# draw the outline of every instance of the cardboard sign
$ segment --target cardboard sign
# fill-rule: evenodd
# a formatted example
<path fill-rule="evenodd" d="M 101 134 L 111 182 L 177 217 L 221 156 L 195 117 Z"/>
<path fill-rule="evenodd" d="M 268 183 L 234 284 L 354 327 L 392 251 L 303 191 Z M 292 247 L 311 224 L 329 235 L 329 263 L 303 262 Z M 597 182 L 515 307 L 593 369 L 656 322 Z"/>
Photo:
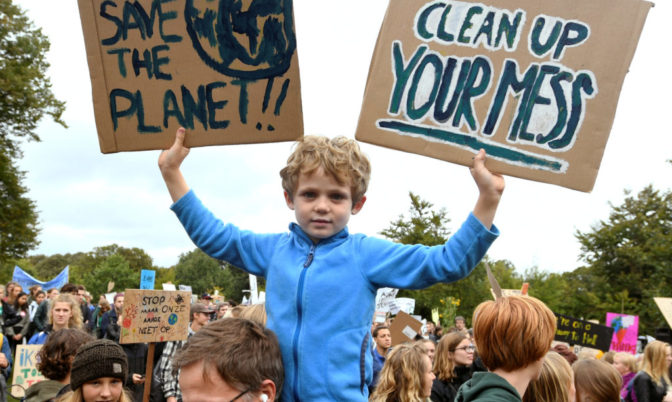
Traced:
<path fill-rule="evenodd" d="M 120 340 L 120 344 L 133 343 L 144 343 L 183 340 L 187 339 L 190 314 L 190 307 L 191 293 L 182 291 L 141 290 L 136 289 L 126 289 L 122 314 L 122 322 Z"/>
<path fill-rule="evenodd" d="M 415 300 L 411 298 L 395 298 L 390 305 L 390 313 L 397 314 L 402 311 L 408 314 L 414 314 Z"/>
<path fill-rule="evenodd" d="M 154 289 L 155 280 L 155 276 L 156 272 L 153 270 L 141 270 L 141 274 L 140 289 Z"/>
<path fill-rule="evenodd" d="M 612 125 L 622 84 L 632 58 L 651 3 L 640 0 L 571 0 L 563 1 L 503 0 L 484 2 L 407 0 L 390 2 L 373 56 L 356 136 L 358 140 L 470 166 L 475 153 L 483 147 L 489 156 L 488 167 L 497 172 L 585 191 L 592 189 Z"/>
<path fill-rule="evenodd" d="M 557 326 L 555 338 L 556 341 L 563 342 L 573 345 L 579 345 L 597 349 L 604 351 L 608 351 L 611 345 L 611 340 L 613 335 L 614 329 L 610 327 L 556 313 L 555 313 L 557 320 Z"/>
<path fill-rule="evenodd" d="M 422 327 L 422 322 L 414 318 L 408 314 L 400 310 L 390 325 L 391 341 L 391 347 L 407 341 L 413 341 L 420 332 Z"/>
<path fill-rule="evenodd" d="M 606 324 L 614 329 L 614 333 L 611 342 L 610 350 L 618 352 L 627 352 L 633 354 L 633 355 L 637 353 L 637 347 L 638 327 L 639 317 L 634 315 L 629 315 L 607 312 L 606 319 Z"/>
<path fill-rule="evenodd" d="M 653 299 L 670 327 L 672 328 L 672 298 L 660 297 L 654 297 Z"/>
<path fill-rule="evenodd" d="M 12 379 L 12 384 L 17 384 L 22 386 L 12 388 L 12 391 L 16 397 L 24 397 L 22 393 L 33 384 L 47 379 L 36 369 L 36 358 L 37 354 L 42 347 L 42 345 L 30 345 L 18 344 L 16 348 Z"/>
<path fill-rule="evenodd" d="M 92 86 L 95 116 L 101 152 L 106 153 L 137 150 L 164 149 L 172 145 L 177 127 L 184 126 L 190 133 L 186 138 L 186 145 L 192 147 L 219 144 L 236 144 L 286 141 L 300 138 L 303 134 L 299 73 L 292 0 L 279 0 L 262 7 L 253 2 L 189 0 L 120 0 L 108 1 L 78 0 Z"/>

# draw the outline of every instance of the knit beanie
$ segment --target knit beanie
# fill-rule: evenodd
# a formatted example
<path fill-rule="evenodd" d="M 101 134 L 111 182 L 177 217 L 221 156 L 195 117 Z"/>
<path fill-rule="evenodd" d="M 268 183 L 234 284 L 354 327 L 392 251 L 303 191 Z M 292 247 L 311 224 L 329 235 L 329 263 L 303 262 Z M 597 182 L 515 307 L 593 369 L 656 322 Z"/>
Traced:
<path fill-rule="evenodd" d="M 87 382 L 98 378 L 109 377 L 117 378 L 125 382 L 127 377 L 128 369 L 127 357 L 121 346 L 110 340 L 102 339 L 90 342 L 83 345 L 78 349 L 72 365 L 70 381 L 71 389 L 76 390 Z"/>

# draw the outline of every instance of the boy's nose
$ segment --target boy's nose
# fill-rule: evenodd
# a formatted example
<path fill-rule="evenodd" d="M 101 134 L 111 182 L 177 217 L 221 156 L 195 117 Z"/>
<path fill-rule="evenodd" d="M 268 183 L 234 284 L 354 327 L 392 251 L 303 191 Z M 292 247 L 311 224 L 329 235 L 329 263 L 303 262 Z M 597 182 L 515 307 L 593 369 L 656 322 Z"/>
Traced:
<path fill-rule="evenodd" d="M 319 197 L 316 202 L 315 205 L 315 210 L 319 212 L 324 212 L 328 211 L 329 208 L 328 201 L 325 197 Z"/>

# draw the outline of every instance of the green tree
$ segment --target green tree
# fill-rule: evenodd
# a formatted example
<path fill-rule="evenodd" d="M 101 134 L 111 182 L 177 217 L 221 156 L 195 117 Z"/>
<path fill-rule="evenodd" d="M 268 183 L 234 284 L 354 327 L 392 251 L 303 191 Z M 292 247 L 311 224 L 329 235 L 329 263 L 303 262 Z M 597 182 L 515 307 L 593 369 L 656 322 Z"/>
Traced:
<path fill-rule="evenodd" d="M 393 241 L 404 244 L 422 244 L 431 246 L 445 243 L 451 233 L 447 227 L 450 220 L 447 216 L 447 212 L 443 208 L 437 211 L 433 210 L 433 204 L 422 199 L 410 191 L 409 196 L 411 200 L 411 205 L 409 209 L 409 218 L 401 214 L 395 221 L 391 222 L 389 227 L 381 231 L 380 234 Z"/>
<path fill-rule="evenodd" d="M 112 281 L 115 283 L 114 292 L 121 292 L 128 288 L 138 289 L 140 281 L 140 273 L 134 271 L 130 267 L 128 262 L 121 255 L 112 255 L 107 258 L 91 272 L 86 274 L 82 282 L 93 297 L 93 300 L 97 301 L 99 296 L 107 292 L 108 282 Z"/>
<path fill-rule="evenodd" d="M 22 184 L 24 173 L 17 169 L 5 151 L 0 147 L 0 263 L 6 262 L 8 259 L 25 257 L 28 251 L 36 247 L 39 243 L 37 237 L 39 233 L 38 216 L 35 202 L 26 196 L 28 190 Z M 0 86 L 2 81 L 0 77 Z"/>
<path fill-rule="evenodd" d="M 178 263 L 175 268 L 175 281 L 179 284 L 191 286 L 193 294 L 199 295 L 215 286 L 220 286 L 225 282 L 226 278 L 222 265 L 219 261 L 206 255 L 204 252 L 197 248 L 190 252 L 181 255 Z"/>
<path fill-rule="evenodd" d="M 0 263 L 4 263 L 10 258 L 25 257 L 27 252 L 38 245 L 37 237 L 39 230 L 37 222 L 38 214 L 35 203 L 26 196 L 27 190 L 22 184 L 24 174 L 14 165 L 17 158 L 21 156 L 20 139 L 26 139 L 39 141 L 39 137 L 35 131 L 38 123 L 45 114 L 61 125 L 66 126 L 61 117 L 65 107 L 65 103 L 56 99 L 51 90 L 51 83 L 46 74 L 49 66 L 46 60 L 46 54 L 50 45 L 48 39 L 28 19 L 20 8 L 13 4 L 11 0 L 0 0 Z"/>
<path fill-rule="evenodd" d="M 61 118 L 66 104 L 56 98 L 51 90 L 51 82 L 47 76 L 48 64 L 46 54 L 50 46 L 49 40 L 39 29 L 34 27 L 23 11 L 10 0 L 0 0 L 0 148 L 6 152 L 6 156 L 13 158 L 21 154 L 18 139 L 24 138 L 39 141 L 39 137 L 35 131 L 40 120 L 46 114 L 62 126 L 67 127 Z"/>
<path fill-rule="evenodd" d="M 652 297 L 669 296 L 669 290 L 672 285 L 672 193 L 655 190 L 652 186 L 648 186 L 634 196 L 627 192 L 622 205 L 617 206 L 611 205 L 612 210 L 607 221 L 601 221 L 586 232 L 577 232 L 576 236 L 581 244 L 581 257 L 589 264 L 583 272 L 590 282 L 582 281 L 581 285 L 598 297 L 598 303 L 583 305 L 589 315 L 598 310 L 602 322 L 607 311 L 618 312 L 627 309 L 626 314 L 640 315 L 640 329 L 644 333 L 653 333 L 655 328 L 666 326 L 664 318 L 655 305 Z M 596 310 L 591 306 L 600 306 Z"/>

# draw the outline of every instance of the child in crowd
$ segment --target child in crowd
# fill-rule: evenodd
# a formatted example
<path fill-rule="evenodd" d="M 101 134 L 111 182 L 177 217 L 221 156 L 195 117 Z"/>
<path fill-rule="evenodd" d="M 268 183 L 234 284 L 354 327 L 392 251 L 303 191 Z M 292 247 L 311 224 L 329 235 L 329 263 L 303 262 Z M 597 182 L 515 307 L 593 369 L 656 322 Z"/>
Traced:
<path fill-rule="evenodd" d="M 280 171 L 286 205 L 295 212 L 297 223 L 291 223 L 289 234 L 256 234 L 219 221 L 205 208 L 182 176 L 179 168 L 190 150 L 184 146 L 185 131 L 180 127 L 173 146 L 159 157 L 159 167 L 174 203 L 172 208 L 196 245 L 212 257 L 226 261 L 253 274 L 266 277 L 268 327 L 278 335 L 286 377 L 281 400 L 331 400 L 366 401 L 372 374 L 369 327 L 377 289 L 383 287 L 421 289 L 438 282 L 451 282 L 466 277 L 481 259 L 499 233 L 492 223 L 504 186 L 504 179 L 485 168 L 485 153 L 482 149 L 475 157 L 471 171 L 480 193 L 472 214 L 446 244 L 438 246 L 404 245 L 359 234 L 351 236 L 346 227 L 351 215 L 357 214 L 363 207 L 370 174 L 370 164 L 355 141 L 345 138 L 305 137 L 298 142 L 285 167 Z"/>
<path fill-rule="evenodd" d="M 531 381 L 539 377 L 544 357 L 550 348 L 556 329 L 556 318 L 552 311 L 540 300 L 529 296 L 508 296 L 481 303 L 474 312 L 473 317 L 474 340 L 483 363 L 491 371 L 474 373 L 472 378 L 462 385 L 456 396 L 455 402 L 520 402 Z"/>
<path fill-rule="evenodd" d="M 432 371 L 432 363 L 421 343 L 417 342 L 406 342 L 392 348 L 388 354 L 385 363 L 381 372 L 379 381 L 371 397 L 371 402 L 431 402 L 429 398 L 435 376 Z"/>

